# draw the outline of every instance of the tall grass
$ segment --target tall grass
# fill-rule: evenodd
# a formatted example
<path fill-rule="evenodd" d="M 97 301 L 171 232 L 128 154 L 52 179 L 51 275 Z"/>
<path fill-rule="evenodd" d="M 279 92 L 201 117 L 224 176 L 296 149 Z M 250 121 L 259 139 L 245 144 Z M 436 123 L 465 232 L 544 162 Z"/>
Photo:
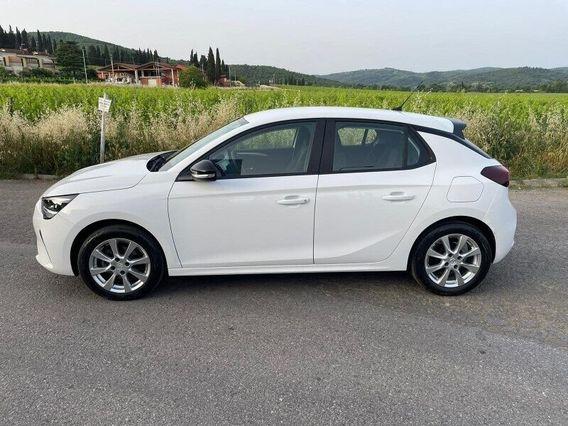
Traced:
<path fill-rule="evenodd" d="M 387 91 L 327 88 L 292 88 L 272 91 L 207 89 L 197 90 L 150 89 L 91 85 L 8 84 L 0 86 L 0 174 L 42 173 L 63 175 L 96 162 L 98 156 L 99 118 L 96 108 L 98 98 L 105 91 L 113 101 L 106 133 L 107 143 L 107 159 L 115 159 L 139 153 L 182 148 L 214 129 L 246 113 L 265 109 L 301 105 L 337 105 L 382 108 L 391 108 L 401 103 L 408 93 Z M 412 98 L 404 109 L 410 111 L 461 118 L 468 122 L 467 135 L 472 141 L 508 166 L 514 177 L 568 176 L 568 95 L 515 94 L 422 93 Z"/>

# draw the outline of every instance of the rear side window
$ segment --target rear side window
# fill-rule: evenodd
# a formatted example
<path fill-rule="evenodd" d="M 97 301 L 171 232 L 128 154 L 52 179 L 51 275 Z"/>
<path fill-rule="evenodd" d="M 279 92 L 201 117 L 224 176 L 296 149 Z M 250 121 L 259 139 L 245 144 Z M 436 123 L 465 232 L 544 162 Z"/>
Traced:
<path fill-rule="evenodd" d="M 421 143 L 419 143 L 409 131 L 407 127 L 390 124 L 338 121 L 335 125 L 335 141 L 333 155 L 332 172 L 399 170 L 416 167 L 424 163 L 430 156 Z"/>

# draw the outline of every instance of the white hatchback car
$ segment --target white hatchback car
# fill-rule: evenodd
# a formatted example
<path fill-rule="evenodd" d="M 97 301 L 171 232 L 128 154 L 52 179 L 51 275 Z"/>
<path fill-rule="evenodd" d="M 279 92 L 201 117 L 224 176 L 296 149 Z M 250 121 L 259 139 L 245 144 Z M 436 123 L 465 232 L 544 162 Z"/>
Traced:
<path fill-rule="evenodd" d="M 502 261 L 513 245 L 517 214 L 508 197 L 509 171 L 463 137 L 463 121 L 386 110 L 326 107 L 308 107 L 272 110 L 248 115 L 227 125 L 178 152 L 142 155 L 89 167 L 72 174 L 49 188 L 37 203 L 34 216 L 39 263 L 52 272 L 67 275 L 79 275 L 92 290 L 111 299 L 133 299 L 146 294 L 167 276 L 266 273 L 364 271 L 408 271 L 429 290 L 442 295 L 457 295 L 474 288 L 484 278 L 491 264 Z"/>

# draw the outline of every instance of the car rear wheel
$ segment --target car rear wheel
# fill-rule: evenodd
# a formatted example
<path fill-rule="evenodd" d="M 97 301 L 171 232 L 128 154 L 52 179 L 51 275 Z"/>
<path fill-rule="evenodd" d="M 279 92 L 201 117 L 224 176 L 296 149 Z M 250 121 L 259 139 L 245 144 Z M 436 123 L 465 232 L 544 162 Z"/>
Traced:
<path fill-rule="evenodd" d="M 163 278 L 165 271 L 165 262 L 160 249 L 156 241 L 144 231 L 125 225 L 112 225 L 96 231 L 86 239 L 79 250 L 78 261 L 78 268 L 82 279 L 91 290 L 100 295 L 113 300 L 130 300 L 142 297 L 158 285 Z"/>
<path fill-rule="evenodd" d="M 492 261 L 492 251 L 488 239 L 479 229 L 467 223 L 461 222 L 456 222 L 449 224 L 445 224 L 430 231 L 419 241 L 414 252 L 411 265 L 411 270 L 415 279 L 429 290 L 437 294 L 446 295 L 457 295 L 462 294 L 476 287 L 485 277 Z"/>

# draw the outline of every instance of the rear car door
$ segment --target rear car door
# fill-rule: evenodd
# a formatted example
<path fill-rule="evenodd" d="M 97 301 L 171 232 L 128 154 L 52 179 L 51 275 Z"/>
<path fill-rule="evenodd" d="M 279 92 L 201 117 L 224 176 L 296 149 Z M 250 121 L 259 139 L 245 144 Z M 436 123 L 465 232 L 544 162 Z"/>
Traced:
<path fill-rule="evenodd" d="M 313 264 L 313 224 L 316 189 L 323 136 L 324 120 L 303 120 L 263 126 L 246 132 L 215 148 L 199 160 L 210 159 L 220 171 L 220 176 L 216 181 L 200 182 L 179 178 L 173 185 L 169 198 L 170 221 L 177 251 L 184 268 L 234 267 L 247 266 Z"/>
<path fill-rule="evenodd" d="M 418 213 L 432 185 L 436 165 L 434 155 L 417 133 L 404 124 L 386 123 L 374 121 L 345 120 L 335 119 L 327 122 L 322 163 L 317 192 L 314 238 L 314 260 L 316 264 L 374 263 L 386 259 L 394 250 Z"/>

